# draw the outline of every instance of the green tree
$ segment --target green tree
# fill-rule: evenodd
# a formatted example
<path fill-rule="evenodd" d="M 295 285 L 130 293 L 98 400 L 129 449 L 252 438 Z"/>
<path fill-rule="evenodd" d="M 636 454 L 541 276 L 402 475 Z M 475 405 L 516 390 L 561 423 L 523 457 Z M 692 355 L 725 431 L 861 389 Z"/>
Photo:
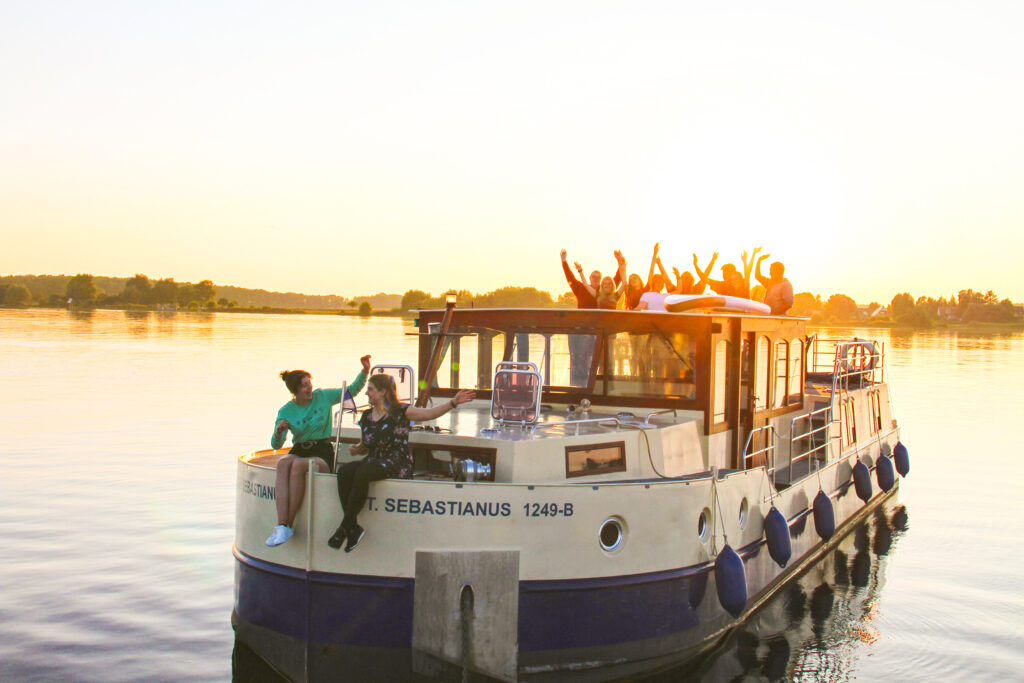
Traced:
<path fill-rule="evenodd" d="M 363 316 L 370 316 L 372 309 L 371 305 L 368 301 L 364 301 L 359 304 L 358 311 L 358 315 Z"/>
<path fill-rule="evenodd" d="M 407 290 L 403 296 L 401 302 L 400 307 L 402 311 L 408 311 L 422 308 L 423 302 L 430 298 L 429 294 L 420 290 Z"/>
<path fill-rule="evenodd" d="M 808 317 L 816 313 L 821 313 L 823 306 L 820 296 L 807 292 L 802 292 L 794 295 L 794 301 L 793 306 L 788 313 L 795 316 Z"/>
<path fill-rule="evenodd" d="M 151 297 L 152 303 L 173 305 L 178 303 L 178 285 L 172 278 L 158 280 L 153 286 Z"/>
<path fill-rule="evenodd" d="M 71 306 L 86 307 L 94 306 L 99 292 L 94 282 L 93 274 L 78 274 L 68 281 L 65 291 L 65 298 L 70 300 Z"/>
<path fill-rule="evenodd" d="M 152 286 L 147 276 L 143 274 L 136 274 L 126 281 L 121 297 L 122 301 L 128 303 L 141 304 L 149 302 Z"/>
<path fill-rule="evenodd" d="M 177 302 L 180 307 L 194 307 L 198 306 L 197 292 L 194 285 L 186 283 L 182 283 L 178 285 L 177 292 Z"/>
<path fill-rule="evenodd" d="M 3 294 L 3 301 L 5 306 L 14 307 L 19 307 L 24 305 L 29 302 L 31 295 L 29 289 L 25 286 L 21 284 L 14 284 L 9 286 Z"/>
<path fill-rule="evenodd" d="M 554 302 L 550 293 L 531 287 L 509 287 L 498 288 L 488 294 L 476 297 L 477 306 L 500 308 L 507 307 L 532 308 L 543 308 L 553 306 Z"/>
<path fill-rule="evenodd" d="M 194 294 L 196 301 L 203 305 L 213 302 L 216 296 L 216 291 L 211 280 L 203 280 L 193 285 Z"/>
<path fill-rule="evenodd" d="M 824 305 L 824 311 L 825 315 L 835 320 L 851 320 L 856 318 L 858 314 L 858 309 L 855 300 L 843 294 L 832 294 Z"/>
<path fill-rule="evenodd" d="M 910 313 L 915 308 L 915 302 L 913 297 L 907 292 L 896 294 L 891 301 L 889 310 L 891 319 L 897 321 L 902 317 Z"/>

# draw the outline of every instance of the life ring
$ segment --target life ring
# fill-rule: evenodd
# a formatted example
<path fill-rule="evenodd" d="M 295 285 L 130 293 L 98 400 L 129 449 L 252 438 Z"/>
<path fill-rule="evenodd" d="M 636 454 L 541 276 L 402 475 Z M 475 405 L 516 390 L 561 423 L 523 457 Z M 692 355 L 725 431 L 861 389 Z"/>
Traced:
<path fill-rule="evenodd" d="M 842 344 L 843 354 L 839 361 L 839 368 L 842 373 L 857 372 L 866 372 L 872 370 L 875 366 L 877 358 L 877 349 L 874 341 L 855 338 L 852 341 Z M 866 361 L 861 365 L 855 364 L 852 360 L 851 355 L 856 356 L 850 352 L 854 352 L 859 348 L 865 349 L 863 357 Z"/>
<path fill-rule="evenodd" d="M 746 313 L 771 314 L 771 308 L 763 303 L 740 297 L 717 295 L 667 295 L 664 300 L 665 310 L 671 312 L 681 312 L 698 309 L 718 309 L 733 310 Z"/>

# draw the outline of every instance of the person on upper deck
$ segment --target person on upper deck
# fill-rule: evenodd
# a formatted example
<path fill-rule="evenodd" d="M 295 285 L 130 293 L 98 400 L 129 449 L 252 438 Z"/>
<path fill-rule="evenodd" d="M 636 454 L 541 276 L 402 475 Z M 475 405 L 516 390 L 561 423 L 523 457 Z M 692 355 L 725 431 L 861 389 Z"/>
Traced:
<path fill-rule="evenodd" d="M 730 263 L 723 265 L 721 269 L 723 276 L 723 280 L 715 280 L 707 277 L 711 269 L 710 263 L 706 270 L 701 271 L 695 255 L 694 260 L 694 266 L 700 276 L 715 293 L 726 296 L 745 298 L 750 298 L 750 272 L 753 267 L 753 258 L 762 248 L 757 246 L 749 258 L 746 250 L 742 254 L 744 273 L 740 273 L 734 264 Z M 713 263 L 718 254 L 716 251 L 711 263 Z"/>
<path fill-rule="evenodd" d="M 649 292 L 661 292 L 668 277 L 658 255 L 660 245 L 655 243 L 653 250 L 647 281 L 643 281 L 639 275 L 635 273 L 629 275 L 627 279 L 623 305 L 628 310 L 636 310 L 643 296 Z M 619 264 L 620 270 L 624 270 L 625 264 L 625 259 L 621 251 L 615 250 L 614 255 Z M 621 278 L 617 270 L 613 280 L 615 285 L 621 285 Z M 655 273 L 655 265 L 660 266 L 661 272 Z"/>
<path fill-rule="evenodd" d="M 344 516 L 338 528 L 328 541 L 329 546 L 337 550 L 345 543 L 345 552 L 351 552 L 365 536 L 365 530 L 358 524 L 357 517 L 366 502 L 370 482 L 388 478 L 411 478 L 413 462 L 408 440 L 411 421 L 432 420 L 475 398 L 475 391 L 459 390 L 453 398 L 430 408 L 422 408 L 400 403 L 396 396 L 394 379 L 385 373 L 370 377 L 367 388 L 367 396 L 370 406 L 360 417 L 361 440 L 348 450 L 352 456 L 366 455 L 361 459 L 351 461 L 339 466 L 337 481 L 338 492 Z"/>
<path fill-rule="evenodd" d="M 650 281 L 651 285 L 648 290 L 642 294 L 636 306 L 632 310 L 665 311 L 665 298 L 670 293 L 675 293 L 674 289 L 667 293 L 662 291 L 663 283 L 672 283 L 659 256 L 655 256 L 655 261 L 660 270 L 660 274 L 652 274 Z"/>
<path fill-rule="evenodd" d="M 775 315 L 784 315 L 793 305 L 794 298 L 792 285 L 789 280 L 784 277 L 785 269 L 784 265 L 778 261 L 773 262 L 770 266 L 769 278 L 763 277 L 761 273 L 761 263 L 771 255 L 765 253 L 757 260 L 756 279 L 766 290 L 764 301 L 771 309 L 771 313 Z"/>
<path fill-rule="evenodd" d="M 718 252 L 715 252 L 705 268 L 701 270 L 698 260 L 697 255 L 693 253 L 693 258 L 694 270 L 700 278 L 695 282 L 694 276 L 687 271 L 680 274 L 677 268 L 673 267 L 673 271 L 676 278 L 676 283 L 675 294 L 690 295 L 698 295 L 703 294 L 708 283 L 708 275 L 711 271 L 718 257 Z"/>
<path fill-rule="evenodd" d="M 320 472 L 331 472 L 334 468 L 334 448 L 330 441 L 332 422 L 332 406 L 342 402 L 342 389 L 313 389 L 310 374 L 302 369 L 279 373 L 294 398 L 278 411 L 275 427 L 270 444 L 276 450 L 284 445 L 287 432 L 291 432 L 293 445 L 288 454 L 279 460 L 276 467 L 275 496 L 277 523 L 265 544 L 272 547 L 285 543 L 293 534 L 292 524 L 305 494 L 307 471 L 312 462 Z M 348 385 L 345 398 L 355 396 L 362 389 L 370 369 L 370 354 L 360 358 L 362 368 L 353 381 Z"/>
<path fill-rule="evenodd" d="M 597 308 L 597 292 L 600 288 L 602 279 L 601 272 L 596 270 L 591 273 L 589 279 L 589 285 L 583 281 L 583 269 L 579 262 L 573 262 L 579 274 L 579 280 L 572 274 L 567 261 L 567 251 L 563 248 L 560 253 L 563 272 L 572 292 L 577 300 L 577 308 L 581 309 L 588 308 Z"/>
<path fill-rule="evenodd" d="M 747 292 L 743 289 L 743 281 L 742 277 L 737 270 L 735 265 L 731 263 L 727 263 L 720 268 L 723 276 L 723 280 L 715 280 L 708 277 L 710 270 L 710 265 L 707 271 L 701 271 L 695 259 L 695 267 L 702 280 L 706 282 L 715 293 L 726 296 L 746 296 Z M 717 251 L 715 255 L 717 258 Z"/>
<path fill-rule="evenodd" d="M 623 302 L 626 283 L 626 262 L 623 258 L 619 264 L 617 273 L 619 282 L 618 287 L 612 277 L 606 276 L 601 280 L 601 285 L 597 293 L 597 307 L 603 309 L 618 309 Z"/>

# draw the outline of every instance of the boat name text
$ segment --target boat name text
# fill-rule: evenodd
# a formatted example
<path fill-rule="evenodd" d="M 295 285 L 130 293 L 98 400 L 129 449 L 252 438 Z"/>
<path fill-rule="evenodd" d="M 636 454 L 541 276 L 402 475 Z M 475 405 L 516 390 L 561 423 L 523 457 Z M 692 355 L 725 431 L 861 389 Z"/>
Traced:
<path fill-rule="evenodd" d="M 247 480 L 242 480 L 242 493 L 251 495 L 261 499 L 270 500 L 275 500 L 275 487 L 262 484 Z"/>

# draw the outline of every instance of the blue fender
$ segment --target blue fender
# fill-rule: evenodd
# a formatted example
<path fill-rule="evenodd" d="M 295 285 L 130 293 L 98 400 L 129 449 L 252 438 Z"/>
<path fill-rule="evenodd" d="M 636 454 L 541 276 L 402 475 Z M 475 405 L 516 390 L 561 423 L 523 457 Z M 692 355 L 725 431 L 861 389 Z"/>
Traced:
<path fill-rule="evenodd" d="M 876 463 L 876 479 L 881 490 L 888 492 L 895 486 L 896 475 L 893 466 L 892 460 L 882 454 Z"/>
<path fill-rule="evenodd" d="M 719 600 L 723 608 L 735 617 L 739 617 L 745 607 L 747 600 L 747 590 L 744 567 L 741 557 L 727 544 L 715 560 L 714 569 Z"/>
<path fill-rule="evenodd" d="M 869 468 L 862 462 L 858 462 L 853 469 L 853 474 L 855 489 L 857 494 L 864 502 L 868 502 L 871 498 L 873 494 Z"/>
<path fill-rule="evenodd" d="M 780 567 L 784 568 L 792 555 L 792 548 L 789 527 L 783 514 L 773 506 L 765 517 L 765 536 L 770 556 Z"/>
<path fill-rule="evenodd" d="M 815 529 L 821 539 L 827 541 L 835 534 L 835 521 L 834 510 L 832 502 L 828 495 L 823 491 L 819 491 L 813 502 L 813 513 Z"/>
<path fill-rule="evenodd" d="M 908 449 L 899 441 L 894 448 L 893 456 L 895 463 L 896 470 L 901 476 L 906 477 L 910 470 Z"/>

